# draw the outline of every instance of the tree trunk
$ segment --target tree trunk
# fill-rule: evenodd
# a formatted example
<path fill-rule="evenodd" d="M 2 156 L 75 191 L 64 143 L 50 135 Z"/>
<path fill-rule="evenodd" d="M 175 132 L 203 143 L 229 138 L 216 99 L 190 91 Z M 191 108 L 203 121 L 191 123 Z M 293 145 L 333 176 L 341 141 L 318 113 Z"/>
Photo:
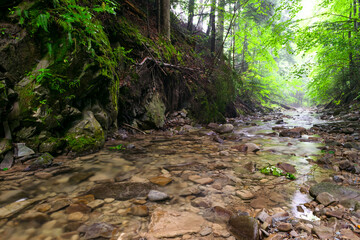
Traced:
<path fill-rule="evenodd" d="M 190 31 L 193 31 L 193 24 L 194 12 L 195 4 L 195 0 L 189 0 L 189 4 L 188 9 L 189 12 L 188 21 L 187 29 Z"/>
<path fill-rule="evenodd" d="M 216 44 L 222 48 L 222 44 L 224 37 L 224 26 L 225 4 L 225 0 L 219 0 L 218 13 L 218 30 L 217 43 L 219 44 Z M 219 49 L 219 50 L 222 56 L 223 50 L 224 49 Z M 222 57 L 221 58 L 222 60 Z"/>
<path fill-rule="evenodd" d="M 170 0 L 160 0 L 161 6 L 161 18 L 160 23 L 161 29 L 161 33 L 166 39 L 170 40 Z"/>
<path fill-rule="evenodd" d="M 210 46 L 211 53 L 215 53 L 216 43 L 216 23 L 215 18 L 216 4 L 216 0 L 212 0 L 211 5 L 210 21 L 211 31 L 210 42 L 211 48 Z"/>

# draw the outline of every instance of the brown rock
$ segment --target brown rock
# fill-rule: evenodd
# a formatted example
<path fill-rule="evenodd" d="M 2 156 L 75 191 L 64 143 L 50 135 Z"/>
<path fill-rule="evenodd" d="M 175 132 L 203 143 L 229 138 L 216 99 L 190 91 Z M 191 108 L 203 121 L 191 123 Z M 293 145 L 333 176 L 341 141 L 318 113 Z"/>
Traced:
<path fill-rule="evenodd" d="M 196 175 L 191 175 L 193 176 L 189 176 L 189 180 L 194 182 L 198 184 L 205 185 L 213 183 L 215 181 L 211 178 L 201 178 L 200 176 Z"/>
<path fill-rule="evenodd" d="M 149 225 L 149 230 L 146 236 L 151 239 L 153 238 L 157 239 L 162 238 L 170 238 L 180 236 L 187 234 L 196 233 L 200 232 L 206 222 L 202 217 L 196 214 L 189 212 L 179 212 L 171 210 L 167 211 L 159 209 L 156 209 L 153 213 L 151 217 L 151 221 Z"/>
<path fill-rule="evenodd" d="M 328 227 L 322 226 L 314 226 L 313 231 L 320 239 L 332 239 L 334 235 L 334 233 L 333 229 Z"/>
<path fill-rule="evenodd" d="M 247 190 L 238 190 L 240 191 L 236 191 L 236 195 L 240 197 L 241 199 L 245 200 L 249 200 L 254 198 L 255 196 L 254 194 Z"/>
<path fill-rule="evenodd" d="M 262 209 L 267 207 L 267 200 L 263 198 L 259 197 L 261 198 L 257 198 L 253 200 L 250 202 L 250 206 L 256 209 Z"/>
<path fill-rule="evenodd" d="M 278 230 L 284 232 L 290 232 L 292 229 L 293 228 L 291 224 L 289 223 L 280 222 L 277 227 Z"/>
<path fill-rule="evenodd" d="M 143 205 L 133 205 L 135 206 L 131 207 L 130 213 L 135 216 L 138 216 L 145 217 L 149 215 L 149 211 L 147 206 Z"/>
<path fill-rule="evenodd" d="M 69 214 L 76 212 L 86 213 L 90 213 L 91 212 L 91 208 L 88 206 L 82 203 L 78 203 L 80 204 L 72 204 L 68 207 L 66 209 L 66 213 Z"/>
<path fill-rule="evenodd" d="M 173 179 L 166 177 L 162 176 L 158 176 L 156 177 L 150 178 L 149 181 L 157 185 L 164 186 L 165 186 L 171 182 L 172 180 Z"/>
<path fill-rule="evenodd" d="M 278 163 L 276 166 L 281 169 L 286 173 L 296 173 L 296 170 L 294 166 L 290 164 L 286 163 Z"/>
<path fill-rule="evenodd" d="M 231 218 L 229 222 L 230 230 L 233 235 L 238 239 L 242 239 L 257 240 L 259 239 L 259 228 L 257 220 L 251 217 L 247 216 L 236 216 L 238 217 Z"/>
<path fill-rule="evenodd" d="M 36 174 L 35 172 L 35 176 L 40 179 L 48 179 L 52 177 L 53 175 L 51 173 L 47 172 L 37 172 Z"/>

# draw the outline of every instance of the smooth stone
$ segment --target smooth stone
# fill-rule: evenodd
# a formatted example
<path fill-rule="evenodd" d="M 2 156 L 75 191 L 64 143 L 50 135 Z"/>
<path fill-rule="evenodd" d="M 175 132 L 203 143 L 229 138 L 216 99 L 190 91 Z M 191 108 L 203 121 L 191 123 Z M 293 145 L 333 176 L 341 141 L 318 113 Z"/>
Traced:
<path fill-rule="evenodd" d="M 113 198 L 117 200 L 128 200 L 133 198 L 146 197 L 150 191 L 154 187 L 151 183 L 133 182 L 108 182 L 104 183 L 101 183 L 94 186 L 87 194 L 92 194 L 98 199 Z"/>
<path fill-rule="evenodd" d="M 189 180 L 196 183 L 201 185 L 205 185 L 213 183 L 215 181 L 211 178 L 201 178 L 200 176 L 196 175 L 191 175 L 193 176 L 189 176 Z"/>
<path fill-rule="evenodd" d="M 264 209 L 262 211 L 257 214 L 256 218 L 262 222 L 264 223 L 270 216 Z"/>
<path fill-rule="evenodd" d="M 111 238 L 112 236 L 113 231 L 115 228 L 116 227 L 112 225 L 107 223 L 102 222 L 100 223 L 95 223 L 89 226 L 85 227 L 85 234 L 84 239 L 93 239 L 101 237 L 106 238 Z"/>
<path fill-rule="evenodd" d="M 243 200 L 249 200 L 254 198 L 255 196 L 254 194 L 247 190 L 238 190 L 240 191 L 236 191 L 236 195 L 242 199 Z"/>
<path fill-rule="evenodd" d="M 166 238 L 171 238 L 187 234 L 198 233 L 205 227 L 206 223 L 204 219 L 200 216 L 194 213 L 190 212 L 180 212 L 172 210 L 164 210 L 157 208 L 153 213 L 151 217 L 151 221 L 148 228 L 149 230 L 146 236 L 151 239 L 153 238 L 157 239 Z"/>
<path fill-rule="evenodd" d="M 320 239 L 332 239 L 334 235 L 334 232 L 332 228 L 323 226 L 314 226 L 313 231 Z"/>
<path fill-rule="evenodd" d="M 149 196 L 147 196 L 150 201 L 161 201 L 169 198 L 169 197 L 166 193 L 155 190 L 151 190 L 148 195 Z"/>
<path fill-rule="evenodd" d="M 233 131 L 234 127 L 232 124 L 224 124 L 219 126 L 214 130 L 217 132 L 222 134 L 225 133 L 231 133 Z"/>
<path fill-rule="evenodd" d="M 37 172 L 36 174 L 35 172 L 35 177 L 37 177 L 37 178 L 45 180 L 51 178 L 53 175 L 51 173 L 47 172 Z"/>
<path fill-rule="evenodd" d="M 12 202 L 18 200 L 22 198 L 24 198 L 28 195 L 22 190 L 5 190 L 0 192 L 0 203 L 5 203 Z"/>
<path fill-rule="evenodd" d="M 280 222 L 277 227 L 278 230 L 284 232 L 290 232 L 293 228 L 291 224 L 289 223 Z"/>
<path fill-rule="evenodd" d="M 278 163 L 276 166 L 281 169 L 286 173 L 296 173 L 296 170 L 294 166 L 290 164 L 286 163 Z"/>
<path fill-rule="evenodd" d="M 238 239 L 242 239 L 257 240 L 259 239 L 259 228 L 257 220 L 251 217 L 247 216 L 238 216 L 230 219 L 229 224 L 230 228 L 230 232 Z"/>
<path fill-rule="evenodd" d="M 342 238 L 344 239 L 359 240 L 360 240 L 360 238 L 352 231 L 350 230 L 352 229 L 341 229 L 340 232 Z"/>
<path fill-rule="evenodd" d="M 261 148 L 257 145 L 253 143 L 245 143 L 245 146 L 247 146 L 247 152 L 253 152 L 255 153 L 259 151 L 260 149 Z"/>
<path fill-rule="evenodd" d="M 35 202 L 37 200 L 31 199 L 30 199 L 22 201 L 14 202 L 4 206 L 5 207 L 0 208 L 0 219 L 5 218 L 7 218 L 19 212 L 25 208 L 29 206 Z"/>
<path fill-rule="evenodd" d="M 335 198 L 330 194 L 326 192 L 323 192 L 319 194 L 316 198 L 317 201 L 325 206 L 327 206 L 337 201 L 337 199 Z"/>
<path fill-rule="evenodd" d="M 257 198 L 255 199 L 250 202 L 250 206 L 256 209 L 262 209 L 267 207 L 267 200 L 263 198 Z"/>
<path fill-rule="evenodd" d="M 199 233 L 201 236 L 206 236 L 211 234 L 212 232 L 212 228 L 208 227 L 203 228 Z"/>
<path fill-rule="evenodd" d="M 149 180 L 150 182 L 160 186 L 165 186 L 171 182 L 172 180 L 173 179 L 166 177 L 162 176 L 158 176 L 156 177 L 150 178 Z"/>
<path fill-rule="evenodd" d="M 147 206 L 143 205 L 134 205 L 134 206 L 130 208 L 132 209 L 130 211 L 132 215 L 136 216 L 145 217 L 149 215 L 149 210 Z"/>
<path fill-rule="evenodd" d="M 102 206 L 105 203 L 104 200 L 98 199 L 95 200 L 90 202 L 86 205 L 93 209 L 95 209 Z"/>

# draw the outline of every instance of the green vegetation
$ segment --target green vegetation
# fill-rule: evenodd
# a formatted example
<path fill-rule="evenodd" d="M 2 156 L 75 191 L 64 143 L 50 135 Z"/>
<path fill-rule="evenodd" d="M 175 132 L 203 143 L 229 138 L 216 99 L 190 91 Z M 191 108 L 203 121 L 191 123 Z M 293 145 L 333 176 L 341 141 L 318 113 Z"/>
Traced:
<path fill-rule="evenodd" d="M 119 144 L 119 145 L 111 147 L 108 148 L 111 150 L 125 150 L 126 148 L 121 144 Z"/>
<path fill-rule="evenodd" d="M 274 176 L 279 176 L 277 177 L 284 176 L 288 179 L 293 180 L 297 179 L 296 178 L 292 173 L 283 173 L 285 172 L 281 169 L 274 166 L 267 166 L 269 167 L 264 167 L 264 168 L 260 170 L 260 172 L 266 175 L 268 175 L 272 174 Z"/>

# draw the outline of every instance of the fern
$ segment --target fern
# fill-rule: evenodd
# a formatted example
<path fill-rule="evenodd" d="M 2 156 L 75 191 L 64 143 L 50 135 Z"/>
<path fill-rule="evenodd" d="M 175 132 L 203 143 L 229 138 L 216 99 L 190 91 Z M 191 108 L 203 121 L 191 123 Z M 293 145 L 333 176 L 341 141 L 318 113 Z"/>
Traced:
<path fill-rule="evenodd" d="M 41 14 L 36 18 L 36 24 L 37 28 L 43 28 L 46 32 L 50 32 L 48 30 L 48 28 L 50 16 L 49 12 L 45 12 L 47 13 Z"/>

